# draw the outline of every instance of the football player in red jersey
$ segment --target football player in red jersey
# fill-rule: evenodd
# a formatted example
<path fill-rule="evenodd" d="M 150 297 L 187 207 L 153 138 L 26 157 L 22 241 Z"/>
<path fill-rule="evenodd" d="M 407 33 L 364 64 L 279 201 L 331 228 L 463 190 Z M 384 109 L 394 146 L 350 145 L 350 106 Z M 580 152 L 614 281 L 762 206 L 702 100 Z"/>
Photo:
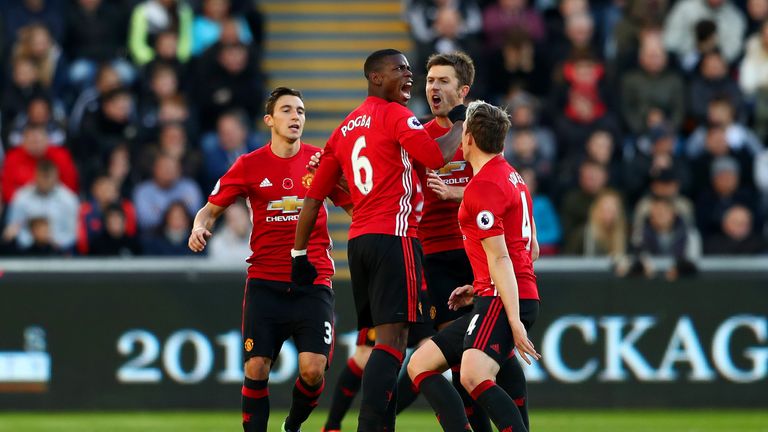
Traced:
<path fill-rule="evenodd" d="M 268 385 L 269 371 L 285 340 L 293 336 L 299 352 L 299 376 L 295 383 L 291 408 L 282 431 L 297 431 L 316 405 L 324 386 L 324 377 L 333 349 L 333 315 L 334 295 L 330 285 L 334 267 L 330 254 L 331 242 L 327 227 L 327 214 L 324 205 L 320 210 L 312 231 L 312 243 L 307 253 L 316 265 L 316 276 L 304 286 L 298 287 L 291 282 L 291 264 L 289 252 L 292 246 L 299 212 L 312 179 L 306 170 L 306 164 L 319 148 L 303 143 L 301 137 L 305 121 L 305 109 L 300 91 L 278 86 L 271 94 L 267 102 L 264 120 L 271 131 L 271 141 L 263 147 L 238 158 L 217 183 L 210 195 L 207 204 L 197 213 L 189 240 L 190 250 L 201 252 L 205 247 L 215 221 L 238 197 L 246 198 L 250 209 L 253 225 L 250 242 L 252 254 L 247 260 L 249 265 L 243 305 L 243 351 L 245 377 L 242 392 L 243 427 L 246 432 L 267 430 L 269 412 Z M 348 194 L 336 188 L 329 193 L 336 205 L 351 208 Z"/>
<path fill-rule="evenodd" d="M 409 367 L 409 374 L 438 414 L 441 424 L 446 431 L 469 431 L 468 421 L 461 408 L 461 400 L 440 373 L 452 365 L 461 364 L 461 383 L 491 418 L 499 430 L 526 431 L 526 422 L 512 397 L 494 383 L 501 367 L 506 363 L 515 348 L 524 361 L 530 363 L 529 355 L 536 359 L 540 357 L 526 333 L 538 315 L 539 299 L 533 267 L 537 247 L 530 195 L 522 178 L 500 155 L 509 123 L 505 111 L 483 102 L 472 102 L 468 108 L 462 141 L 464 156 L 472 166 L 474 176 L 465 190 L 459 213 L 459 223 L 465 239 L 464 244 L 474 272 L 474 285 L 457 288 L 449 300 L 453 308 L 469 304 L 474 293 L 474 309 L 442 330 L 414 354 Z"/>
<path fill-rule="evenodd" d="M 364 70 L 368 83 L 368 98 L 346 118 L 329 139 L 300 217 L 294 248 L 293 281 L 302 286 L 314 273 L 313 264 L 305 253 L 317 209 L 342 175 L 346 178 L 354 205 L 354 212 L 350 229 L 348 251 L 359 328 L 376 327 L 376 342 L 363 375 L 363 397 L 358 425 L 358 431 L 393 430 L 397 375 L 400 369 L 407 340 L 409 323 L 422 322 L 421 286 L 422 282 L 421 247 L 416 234 L 424 198 L 413 165 L 414 160 L 432 169 L 438 169 L 453 157 L 457 150 L 461 132 L 459 120 L 463 118 L 463 104 L 453 112 L 457 123 L 448 134 L 436 141 L 431 139 L 419 121 L 405 106 L 409 99 L 413 81 L 410 66 L 405 56 L 397 50 L 381 50 L 373 53 L 366 59 Z"/>

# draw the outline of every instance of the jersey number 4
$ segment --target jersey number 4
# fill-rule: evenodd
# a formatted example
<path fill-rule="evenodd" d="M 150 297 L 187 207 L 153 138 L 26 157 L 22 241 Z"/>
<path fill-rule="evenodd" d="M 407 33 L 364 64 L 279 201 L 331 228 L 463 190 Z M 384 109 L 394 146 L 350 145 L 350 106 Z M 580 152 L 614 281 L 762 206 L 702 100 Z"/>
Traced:
<path fill-rule="evenodd" d="M 373 184 L 373 168 L 369 159 L 365 156 L 360 155 L 361 151 L 366 147 L 366 143 L 365 136 L 360 136 L 354 143 L 351 159 L 352 167 L 354 175 L 354 183 L 363 195 L 367 195 L 372 190 Z"/>
<path fill-rule="evenodd" d="M 530 250 L 532 235 L 532 230 L 530 217 L 527 200 L 525 192 L 520 192 L 522 207 L 522 219 L 521 236 L 527 240 L 526 246 L 526 250 Z"/>

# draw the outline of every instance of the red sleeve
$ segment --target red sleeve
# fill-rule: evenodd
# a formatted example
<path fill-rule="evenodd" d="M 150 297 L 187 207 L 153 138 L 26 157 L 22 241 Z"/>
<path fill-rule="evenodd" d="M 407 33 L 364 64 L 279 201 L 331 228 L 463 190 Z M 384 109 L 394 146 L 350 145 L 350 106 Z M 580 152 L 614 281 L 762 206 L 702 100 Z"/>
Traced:
<path fill-rule="evenodd" d="M 240 196 L 247 197 L 246 173 L 244 156 L 240 156 L 229 169 L 217 182 L 214 188 L 208 198 L 208 202 L 221 207 L 227 207 L 233 203 Z"/>
<path fill-rule="evenodd" d="M 311 186 L 307 192 L 306 197 L 322 201 L 331 195 L 337 187 L 338 182 L 342 172 L 341 167 L 334 153 L 334 150 L 331 144 L 332 136 L 321 157 L 319 166 L 313 178 Z"/>
<path fill-rule="evenodd" d="M 467 186 L 464 194 L 463 203 L 468 215 L 471 216 L 478 230 L 479 239 L 483 239 L 500 235 L 504 235 L 503 218 L 506 198 L 500 188 L 494 183 L 485 181 L 471 183 Z"/>
<path fill-rule="evenodd" d="M 418 162 L 432 169 L 437 169 L 445 165 L 441 151 L 438 143 L 429 136 L 421 123 L 412 112 L 405 107 L 396 103 L 390 103 L 387 107 L 387 114 L 385 118 L 386 129 L 394 131 L 394 137 L 409 154 Z"/>

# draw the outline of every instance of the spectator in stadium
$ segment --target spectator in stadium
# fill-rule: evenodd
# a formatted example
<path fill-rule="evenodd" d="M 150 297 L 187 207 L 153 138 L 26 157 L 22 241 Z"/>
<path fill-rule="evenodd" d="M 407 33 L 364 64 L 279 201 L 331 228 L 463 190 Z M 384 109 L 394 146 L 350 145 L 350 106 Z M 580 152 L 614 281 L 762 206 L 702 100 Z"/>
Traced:
<path fill-rule="evenodd" d="M 192 226 L 192 216 L 186 203 L 182 201 L 173 201 L 167 208 L 163 214 L 160 225 L 153 230 L 144 234 L 141 239 L 143 254 L 148 255 L 174 256 L 187 255 L 191 255 L 195 253 L 187 247 L 188 234 L 191 230 Z"/>
<path fill-rule="evenodd" d="M 548 178 L 554 174 L 554 160 L 546 158 L 540 148 L 536 140 L 536 136 L 532 130 L 521 129 L 516 132 L 511 142 L 509 142 L 504 151 L 504 156 L 508 163 L 517 169 L 529 168 L 534 170 L 537 178 Z"/>
<path fill-rule="evenodd" d="M 510 31 L 519 30 L 536 43 L 542 43 L 546 36 L 546 28 L 541 14 L 534 8 L 530 6 L 528 0 L 497 0 L 484 7 L 482 25 L 486 43 L 485 49 L 496 50 L 501 49 Z"/>
<path fill-rule="evenodd" d="M 548 69 L 554 74 L 558 74 L 563 64 L 574 57 L 578 53 L 580 55 L 585 54 L 591 57 L 596 61 L 601 58 L 601 51 L 597 48 L 594 27 L 594 21 L 588 10 L 584 12 L 574 13 L 565 18 L 565 28 L 564 39 L 557 41 L 548 42 L 546 48 Z"/>
<path fill-rule="evenodd" d="M 93 112 L 86 113 L 82 123 L 82 127 L 78 135 L 74 153 L 80 162 L 85 174 L 89 175 L 101 168 L 101 161 L 116 145 L 124 143 L 132 146 L 137 140 L 139 131 L 136 122 L 136 113 L 133 95 L 128 88 L 119 87 L 104 94 L 98 110 Z"/>
<path fill-rule="evenodd" d="M 563 65 L 557 73 L 550 100 L 550 109 L 554 116 L 554 127 L 558 142 L 558 153 L 562 159 L 585 154 L 585 145 L 590 136 L 597 130 L 606 130 L 618 136 L 618 122 L 613 113 L 614 107 L 605 76 L 605 65 L 589 53 L 583 51 L 574 53 Z"/>
<path fill-rule="evenodd" d="M 230 0 L 203 0 L 202 10 L 203 14 L 196 16 L 193 23 L 192 38 L 192 47 L 191 54 L 195 56 L 199 55 L 218 40 L 221 34 L 223 23 L 231 17 Z M 247 22 L 244 17 L 239 16 L 231 18 L 235 20 L 237 28 L 238 41 L 244 44 L 250 44 L 253 39 Z"/>
<path fill-rule="evenodd" d="M 704 237 L 704 253 L 708 255 L 754 255 L 764 253 L 768 250 L 768 245 L 765 238 L 757 233 L 753 229 L 753 214 L 748 207 L 738 205 L 734 205 L 726 210 L 722 223 L 721 232 L 708 235 Z"/>
<path fill-rule="evenodd" d="M 140 177 L 137 169 L 133 169 L 132 158 L 129 148 L 126 144 L 119 144 L 103 159 L 107 174 L 118 185 L 118 189 L 121 197 L 126 198 L 132 197 L 133 190 Z"/>
<path fill-rule="evenodd" d="M 121 8 L 104 2 L 104 0 L 75 0 L 75 5 L 67 8 L 64 40 L 62 44 L 66 55 L 70 60 L 68 75 L 69 84 L 79 90 L 93 85 L 100 64 L 110 64 L 119 74 L 122 81 L 127 83 L 132 81 L 135 75 L 134 67 L 124 58 L 125 52 L 125 42 L 127 35 L 125 23 Z"/>
<path fill-rule="evenodd" d="M 58 98 L 62 98 L 67 81 L 66 63 L 61 48 L 52 37 L 48 28 L 41 24 L 34 23 L 20 29 L 18 38 L 13 48 L 12 56 L 26 58 L 32 61 L 37 69 L 39 81 L 42 87 Z"/>
<path fill-rule="evenodd" d="M 752 35 L 757 32 L 760 32 L 763 25 L 768 19 L 768 0 L 746 0 L 747 24 L 746 36 Z"/>
<path fill-rule="evenodd" d="M 6 80 L 2 94 L 0 104 L 0 110 L 2 113 L 2 119 L 1 123 L 4 125 L 10 125 L 14 124 L 16 116 L 25 112 L 30 101 L 35 97 L 46 95 L 45 91 L 39 79 L 40 73 L 34 61 L 29 57 L 20 57 L 16 56 L 11 61 L 11 70 L 10 79 Z M 1 136 L 7 139 L 7 131 Z"/>
<path fill-rule="evenodd" d="M 188 84 L 189 72 L 191 69 L 187 63 L 181 61 L 177 55 L 179 39 L 177 33 L 167 30 L 159 33 L 156 38 L 154 43 L 155 55 L 153 59 L 141 67 L 140 77 L 144 90 L 148 87 L 147 83 L 151 82 L 151 78 L 155 69 L 160 66 L 167 66 L 171 67 L 175 70 L 180 87 L 186 87 Z"/>
<path fill-rule="evenodd" d="M 196 180 L 200 179 L 202 172 L 202 168 L 204 161 L 200 151 L 194 146 L 190 145 L 187 133 L 184 125 L 176 122 L 169 122 L 161 125 L 158 139 L 143 146 L 138 165 L 138 169 L 143 177 L 148 177 L 152 175 L 153 163 L 158 154 L 166 154 L 180 161 L 182 169 L 182 175 Z"/>
<path fill-rule="evenodd" d="M 215 130 L 217 118 L 226 111 L 237 108 L 244 110 L 247 114 L 249 121 L 255 118 L 260 109 L 263 81 L 246 45 L 234 44 L 222 45 L 216 54 L 215 64 L 207 65 L 200 65 L 202 69 L 197 79 L 197 99 L 201 131 L 205 132 Z"/>
<path fill-rule="evenodd" d="M 141 251 L 141 246 L 135 232 L 131 235 L 128 231 L 128 223 L 124 208 L 119 204 L 114 203 L 107 206 L 103 213 L 104 229 L 92 239 L 90 246 L 90 255 L 95 256 L 116 256 L 127 257 L 140 255 Z"/>
<path fill-rule="evenodd" d="M 125 234 L 132 237 L 137 234 L 136 212 L 132 202 L 125 198 L 121 198 L 116 181 L 104 173 L 95 178 L 91 186 L 90 199 L 81 203 L 79 208 L 77 250 L 80 255 L 93 254 L 94 242 L 103 235 L 107 226 L 106 216 L 109 206 L 117 205 L 121 210 L 122 223 Z"/>
<path fill-rule="evenodd" d="M 554 255 L 558 253 L 560 249 L 560 243 L 562 239 L 562 231 L 559 218 L 555 207 L 550 198 L 546 195 L 538 192 L 538 186 L 539 182 L 535 170 L 528 168 L 524 168 L 519 171 L 527 185 L 532 198 L 533 216 L 536 226 L 537 238 L 540 249 L 540 255 Z"/>
<path fill-rule="evenodd" d="M 162 101 L 175 96 L 180 93 L 179 78 L 176 70 L 170 65 L 160 63 L 153 68 L 146 84 L 146 89 L 141 96 L 138 112 L 139 119 L 142 130 L 142 134 L 145 139 L 154 139 L 158 131 L 160 119 L 160 105 Z"/>
<path fill-rule="evenodd" d="M 17 247 L 22 251 L 32 246 L 35 242 L 28 222 L 33 218 L 38 217 L 46 218 L 50 225 L 52 243 L 55 248 L 64 253 L 72 253 L 76 239 L 78 198 L 72 191 L 60 184 L 59 179 L 59 170 L 54 162 L 47 160 L 41 160 L 34 171 L 34 181 L 18 190 L 8 206 L 7 223 L 3 233 L 3 239 L 7 242 L 15 240 Z"/>
<path fill-rule="evenodd" d="M 53 256 L 62 255 L 63 253 L 60 249 L 56 248 L 51 237 L 49 218 L 43 217 L 33 217 L 27 222 L 32 239 L 32 243 L 29 247 L 19 250 L 20 255 L 41 257 L 46 256 L 50 257 Z"/>
<path fill-rule="evenodd" d="M 715 159 L 711 166 L 711 175 L 709 185 L 696 200 L 696 209 L 697 223 L 699 230 L 704 237 L 719 233 L 722 225 L 722 221 L 728 208 L 737 204 L 747 207 L 753 215 L 756 210 L 756 196 L 753 191 L 740 187 L 740 180 L 741 170 L 738 163 L 733 157 L 723 156 Z"/>
<path fill-rule="evenodd" d="M 586 159 L 582 162 L 579 168 L 578 183 L 578 188 L 569 190 L 563 198 L 560 215 L 563 224 L 564 240 L 563 254 L 579 254 L 583 247 L 583 232 L 588 220 L 589 210 L 597 195 L 606 188 L 608 177 L 606 168 L 598 162 Z"/>
<path fill-rule="evenodd" d="M 712 51 L 719 51 L 718 43 L 719 41 L 717 23 L 709 19 L 702 19 L 696 23 L 693 29 L 695 36 L 695 48 L 684 55 L 676 58 L 677 61 L 686 75 L 693 75 L 696 71 L 700 64 L 703 56 Z"/>
<path fill-rule="evenodd" d="M 9 1 L 8 7 L 4 10 L 5 14 L 2 25 L 5 35 L 5 41 L 9 46 L 14 43 L 18 35 L 20 29 L 28 25 L 36 23 L 40 23 L 48 28 L 55 40 L 61 41 L 64 31 L 64 20 L 60 8 L 60 2 L 56 0 L 17 0 L 15 1 Z"/>
<path fill-rule="evenodd" d="M 549 88 L 550 81 L 544 60 L 531 39 L 523 33 L 518 31 L 510 31 L 501 48 L 488 54 L 488 67 L 485 73 L 487 84 L 484 89 L 488 99 L 503 103 L 508 99 L 514 98 L 516 94 L 523 92 L 535 95 L 539 97 L 545 96 Z"/>
<path fill-rule="evenodd" d="M 41 126 L 45 128 L 48 134 L 48 141 L 51 146 L 61 146 L 65 144 L 66 138 L 66 131 L 64 123 L 64 114 L 63 110 L 54 108 L 50 99 L 43 94 L 32 97 L 27 106 L 26 112 L 17 115 L 11 128 L 8 140 L 9 146 L 14 147 L 20 145 L 23 138 L 23 131 L 29 124 Z"/>
<path fill-rule="evenodd" d="M 123 82 L 117 69 L 109 65 L 101 65 L 98 70 L 95 77 L 95 84 L 85 88 L 77 95 L 69 113 L 68 126 L 68 130 L 70 138 L 79 133 L 82 127 L 82 120 L 86 114 L 99 111 L 103 95 L 127 83 Z"/>
<path fill-rule="evenodd" d="M 622 77 L 620 90 L 621 114 L 628 131 L 636 136 L 644 132 L 648 113 L 653 109 L 658 109 L 663 112 L 673 130 L 680 130 L 685 114 L 685 89 L 684 84 L 679 74 L 667 67 L 667 54 L 661 40 L 656 36 L 650 36 L 641 40 L 638 58 L 640 67 L 629 72 Z"/>
<path fill-rule="evenodd" d="M 62 146 L 57 147 L 49 145 L 47 133 L 43 126 L 29 125 L 24 130 L 21 146 L 11 149 L 7 154 L 2 173 L 2 198 L 5 203 L 10 202 L 17 190 L 34 179 L 37 165 L 44 160 L 52 161 L 57 166 L 57 174 L 63 185 L 75 193 L 79 190 L 78 172 L 68 149 Z"/>
<path fill-rule="evenodd" d="M 557 8 L 546 11 L 544 17 L 546 26 L 547 44 L 558 45 L 567 44 L 566 27 L 566 21 L 572 16 L 590 13 L 588 0 L 559 0 L 557 3 Z"/>
<path fill-rule="evenodd" d="M 674 258 L 674 263 L 665 273 L 665 277 L 669 280 L 674 280 L 681 276 L 693 274 L 697 269 L 691 258 L 700 254 L 697 250 L 698 233 L 677 214 L 673 205 L 667 198 L 655 197 L 651 203 L 648 217 L 644 220 L 634 222 L 642 224 L 641 236 L 632 238 L 632 245 L 637 255 L 629 273 L 633 275 L 640 273 L 650 278 L 654 276 L 656 271 L 649 258 L 653 256 L 666 256 Z"/>
<path fill-rule="evenodd" d="M 637 150 L 632 158 L 626 161 L 623 168 L 623 189 L 629 203 L 635 203 L 648 189 L 650 184 L 652 192 L 654 179 L 663 178 L 667 181 L 674 181 L 677 191 L 690 192 L 692 187 L 692 177 L 690 164 L 685 156 L 675 152 L 676 142 L 676 134 L 667 126 L 663 124 L 652 128 L 637 141 Z"/>
<path fill-rule="evenodd" d="M 530 130 L 535 136 L 538 147 L 545 158 L 555 160 L 557 149 L 557 144 L 554 133 L 547 127 L 541 124 L 539 117 L 539 107 L 535 97 L 525 92 L 516 92 L 508 101 L 508 110 L 510 114 L 511 126 L 504 143 L 510 143 L 518 130 Z"/>
<path fill-rule="evenodd" d="M 227 209 L 224 215 L 224 222 L 217 232 L 216 236 L 210 240 L 208 257 L 212 260 L 223 262 L 243 262 L 251 255 L 250 242 L 250 237 L 252 225 L 249 216 L 248 210 L 243 203 L 238 202 Z"/>
<path fill-rule="evenodd" d="M 669 4 L 669 0 L 628 0 L 624 9 L 624 13 L 614 27 L 613 32 L 614 47 L 610 50 L 613 54 L 609 63 L 613 65 L 616 75 L 621 75 L 629 68 L 634 67 L 637 61 L 640 40 L 644 38 L 643 34 L 648 32 L 657 33 L 661 32 L 661 26 Z"/>
<path fill-rule="evenodd" d="M 663 198 L 668 200 L 672 205 L 677 215 L 681 217 L 688 226 L 695 226 L 695 215 L 693 202 L 687 197 L 680 193 L 680 174 L 681 170 L 677 167 L 671 166 L 651 168 L 650 173 L 650 183 L 648 191 L 635 205 L 632 219 L 634 223 L 632 234 L 632 238 L 639 238 L 642 234 L 643 227 L 642 222 L 647 219 L 654 198 Z"/>
<path fill-rule="evenodd" d="M 202 201 L 202 195 L 199 187 L 193 180 L 181 176 L 181 168 L 179 160 L 165 154 L 159 154 L 153 165 L 153 177 L 136 186 L 133 200 L 137 213 L 139 227 L 141 231 L 147 233 L 158 227 L 163 221 L 163 215 L 173 202 L 178 201 L 185 203 L 190 214 L 196 210 Z M 185 240 L 188 233 L 188 229 L 185 233 Z"/>
<path fill-rule="evenodd" d="M 753 105 L 754 129 L 758 137 L 765 141 L 768 137 L 768 21 L 767 19 L 758 32 L 751 36 L 746 43 L 746 51 L 739 68 L 739 85 L 746 98 Z"/>
<path fill-rule="evenodd" d="M 192 38 L 193 10 L 185 0 L 145 0 L 135 6 L 131 15 L 129 32 L 128 47 L 135 63 L 140 66 L 144 65 L 152 60 L 156 54 L 154 42 L 160 32 L 167 30 L 177 34 L 178 40 L 176 56 L 181 62 L 185 62 L 189 59 L 191 52 Z"/>
<path fill-rule="evenodd" d="M 259 147 L 249 136 L 246 117 L 244 112 L 237 110 L 232 110 L 221 115 L 217 122 L 217 132 L 209 135 L 202 140 L 202 149 L 204 164 L 204 178 L 203 186 L 205 190 L 210 190 L 219 178 L 225 173 L 238 157 L 254 150 Z"/>
<path fill-rule="evenodd" d="M 754 182 L 761 196 L 761 205 L 760 210 L 763 214 L 768 215 L 768 150 L 764 150 L 756 156 L 754 163 Z"/>
<path fill-rule="evenodd" d="M 483 21 L 482 12 L 475 0 L 461 0 L 457 1 L 445 0 L 409 0 L 409 5 L 406 9 L 406 19 L 410 25 L 411 35 L 415 43 L 417 56 L 415 64 L 421 65 L 426 64 L 427 58 L 434 53 L 448 53 L 457 51 L 472 52 L 477 52 L 479 37 L 482 29 Z"/>
<path fill-rule="evenodd" d="M 679 56 L 684 57 L 696 49 L 694 28 L 702 20 L 707 19 L 716 23 L 718 39 L 718 45 L 726 61 L 730 64 L 736 61 L 741 53 L 746 27 L 746 21 L 742 12 L 729 0 L 680 0 L 674 4 L 665 22 L 664 35 L 664 43 L 668 49 Z"/>
<path fill-rule="evenodd" d="M 589 217 L 583 233 L 583 255 L 589 257 L 608 256 L 616 273 L 623 276 L 628 271 L 629 263 L 627 256 L 628 228 L 622 197 L 616 190 L 606 189 L 597 196 L 589 210 Z"/>
<path fill-rule="evenodd" d="M 689 115 L 698 124 L 706 123 L 708 116 L 708 105 L 715 97 L 728 99 L 735 112 L 736 119 L 744 116 L 738 114 L 743 111 L 743 97 L 736 81 L 731 78 L 728 66 L 723 57 L 716 49 L 703 55 L 697 71 L 689 85 L 689 98 L 688 109 Z"/>

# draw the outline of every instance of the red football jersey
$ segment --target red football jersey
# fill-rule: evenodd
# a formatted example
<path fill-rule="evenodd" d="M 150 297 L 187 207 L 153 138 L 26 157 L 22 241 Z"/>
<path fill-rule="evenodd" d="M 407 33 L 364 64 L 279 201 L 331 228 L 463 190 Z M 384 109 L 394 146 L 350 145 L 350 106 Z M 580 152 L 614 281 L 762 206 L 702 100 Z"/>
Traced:
<path fill-rule="evenodd" d="M 350 239 L 365 234 L 386 234 L 404 237 L 415 237 L 423 203 L 421 186 L 413 166 L 414 160 L 436 170 L 444 164 L 438 144 L 426 132 L 423 126 L 409 109 L 397 103 L 390 103 L 381 98 L 369 96 L 362 105 L 352 111 L 332 134 L 327 144 L 311 188 L 306 196 L 317 199 L 324 199 L 333 189 L 342 173 L 348 182 L 354 209 L 349 235 Z"/>
<path fill-rule="evenodd" d="M 504 235 L 509 254 L 514 268 L 520 299 L 539 299 L 530 247 L 533 232 L 532 201 L 527 187 L 519 173 L 499 155 L 483 166 L 466 187 L 459 211 L 459 221 L 464 238 L 464 245 L 473 268 L 475 296 L 494 296 L 498 294 L 491 279 L 487 259 L 481 240 L 499 235 Z"/>
<path fill-rule="evenodd" d="M 220 179 L 208 199 L 212 204 L 224 207 L 229 206 L 239 197 L 246 198 L 251 214 L 253 225 L 250 240 L 252 254 L 247 260 L 249 264 L 248 277 L 285 282 L 291 282 L 291 261 L 290 250 L 293 246 L 297 222 L 304 198 L 312 179 L 305 168 L 310 158 L 319 148 L 303 143 L 298 153 L 291 158 L 282 158 L 271 152 L 271 143 L 259 149 L 240 157 Z M 319 212 L 308 250 L 309 258 L 319 272 L 315 284 L 331 286 L 331 277 L 334 273 L 334 264 L 330 254 L 332 245 L 327 226 L 327 211 L 324 205 Z M 336 187 L 329 196 L 338 207 L 351 203 L 348 196 Z"/>
<path fill-rule="evenodd" d="M 457 218 L 460 203 L 452 201 L 440 199 L 432 190 L 426 187 L 426 169 L 421 167 L 418 171 L 424 193 L 424 204 L 423 215 L 418 230 L 418 236 L 422 244 L 424 254 L 430 254 L 464 248 L 462 237 Z M 472 168 L 464 159 L 460 146 L 452 161 L 437 170 L 438 175 L 450 186 L 466 186 L 472 177 Z M 444 135 L 451 129 L 442 127 L 433 119 L 424 126 L 431 137 L 436 138 Z"/>

